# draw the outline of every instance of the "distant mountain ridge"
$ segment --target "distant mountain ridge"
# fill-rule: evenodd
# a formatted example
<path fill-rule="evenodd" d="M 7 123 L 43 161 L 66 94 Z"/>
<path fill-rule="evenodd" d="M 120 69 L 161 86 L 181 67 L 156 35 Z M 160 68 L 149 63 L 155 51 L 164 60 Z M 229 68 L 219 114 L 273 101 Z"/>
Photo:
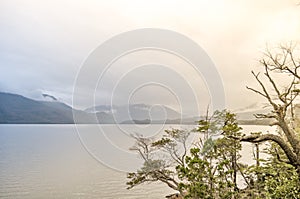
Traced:
<path fill-rule="evenodd" d="M 143 123 L 144 120 L 147 123 L 154 121 L 157 123 L 164 123 L 170 121 L 176 120 L 181 117 L 179 113 L 172 109 L 162 105 L 163 109 L 144 104 L 137 104 L 118 106 L 114 110 L 109 106 L 103 105 L 89 108 L 85 110 L 78 110 L 56 100 L 50 101 L 39 101 L 27 98 L 21 95 L 8 93 L 0 92 L 0 123 L 4 124 L 74 124 L 73 113 L 74 112 L 76 116 L 76 123 L 83 123 L 91 124 L 100 123 L 104 124 L 119 123 L 131 123 L 127 120 L 136 121 L 132 123 Z"/>
<path fill-rule="evenodd" d="M 89 122 L 89 116 L 85 112 L 78 110 L 73 109 L 69 106 L 61 102 L 55 101 L 38 101 L 31 99 L 25 97 L 20 95 L 0 92 L 0 123 L 15 124 L 69 124 L 74 123 L 73 118 L 73 111 L 77 111 L 79 115 L 86 119 L 84 122 Z"/>
<path fill-rule="evenodd" d="M 2 93 L 1 91 L 0 96 L 0 123 L 72 123 L 73 121 L 71 116 L 72 112 L 72 108 L 65 105 L 59 102 L 55 102 L 37 101 L 26 98 L 20 95 L 7 93 Z"/>
<path fill-rule="evenodd" d="M 131 104 L 127 105 L 117 106 L 103 105 L 92 107 L 85 109 L 86 112 L 95 113 L 105 113 L 112 116 L 117 122 L 118 123 L 122 123 L 129 120 L 131 121 L 146 120 L 155 121 L 174 120 L 180 118 L 181 118 L 181 114 L 174 110 L 166 106 L 161 105 L 157 106 L 153 106 L 144 104 Z"/>
<path fill-rule="evenodd" d="M 143 104 L 134 104 L 118 106 L 101 105 L 88 108 L 84 110 L 78 110 L 56 100 L 50 101 L 39 101 L 27 98 L 21 95 L 8 93 L 0 92 L 0 124 L 74 124 L 73 112 L 76 116 L 76 123 L 87 124 L 113 124 L 117 123 L 122 124 L 163 124 L 161 123 L 170 124 L 196 124 L 198 120 L 203 119 L 203 117 L 182 117 L 181 114 L 171 108 L 162 105 L 158 106 L 154 106 Z M 267 120 L 258 120 L 252 115 L 256 113 L 265 113 L 269 111 L 269 108 L 263 108 L 253 105 L 239 112 L 236 112 L 239 123 L 246 125 L 248 124 L 253 125 L 267 125 L 271 122 Z"/>

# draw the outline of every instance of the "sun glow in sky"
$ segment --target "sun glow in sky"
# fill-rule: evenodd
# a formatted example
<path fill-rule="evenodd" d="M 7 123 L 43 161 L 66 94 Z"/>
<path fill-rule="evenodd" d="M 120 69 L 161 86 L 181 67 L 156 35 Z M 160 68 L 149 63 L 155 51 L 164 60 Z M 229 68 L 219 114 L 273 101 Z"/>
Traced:
<path fill-rule="evenodd" d="M 80 66 L 92 50 L 100 44 L 113 36 L 126 31 L 141 28 L 160 28 L 172 30 L 188 36 L 204 48 L 215 64 L 222 78 L 226 95 L 226 104 L 228 108 L 237 108 L 256 102 L 260 98 L 246 90 L 245 86 L 253 82 L 250 71 L 258 68 L 257 60 L 261 57 L 260 52 L 265 48 L 266 44 L 275 45 L 292 41 L 298 42 L 300 38 L 300 8 L 294 0 L 243 0 L 239 1 L 231 0 L 217 0 L 207 1 L 201 0 L 181 1 L 167 0 L 163 1 L 155 0 L 148 1 L 144 0 L 124 1 L 120 0 L 104 1 L 89 0 L 85 1 L 74 0 L 46 1 L 30 0 L 26 1 L 10 0 L 1 0 L 0 5 L 0 66 L 1 70 L 0 77 L 0 91 L 4 91 L 21 94 L 33 98 L 40 98 L 42 92 L 52 94 L 66 103 L 71 103 L 73 84 Z M 162 103 L 170 103 L 168 99 L 162 99 Z"/>

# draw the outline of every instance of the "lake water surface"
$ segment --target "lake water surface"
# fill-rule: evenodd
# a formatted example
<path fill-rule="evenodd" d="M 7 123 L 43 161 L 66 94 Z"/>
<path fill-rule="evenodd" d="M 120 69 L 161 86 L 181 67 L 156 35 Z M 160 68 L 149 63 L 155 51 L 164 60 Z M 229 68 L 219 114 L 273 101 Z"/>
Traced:
<path fill-rule="evenodd" d="M 147 128 L 130 125 L 123 125 L 124 129 L 111 125 L 106 125 L 102 126 L 104 135 L 93 127 L 83 125 L 79 127 L 79 136 L 74 125 L 0 125 L 0 198 L 86 198 L 123 199 L 139 199 L 143 198 L 156 199 L 163 198 L 167 195 L 174 192 L 164 185 L 155 183 L 139 186 L 131 190 L 126 190 L 126 171 L 134 170 L 140 166 L 141 162 L 136 154 L 132 153 L 128 149 L 133 143 L 133 139 L 125 132 L 142 133 L 146 136 L 151 136 L 155 134 L 159 134 L 163 129 L 171 127 L 151 126 Z M 243 146 L 243 161 L 249 163 L 253 162 L 252 157 L 252 146 L 248 144 Z M 242 126 L 246 132 L 253 131 L 259 131 L 274 130 L 274 128 L 258 126 Z"/>

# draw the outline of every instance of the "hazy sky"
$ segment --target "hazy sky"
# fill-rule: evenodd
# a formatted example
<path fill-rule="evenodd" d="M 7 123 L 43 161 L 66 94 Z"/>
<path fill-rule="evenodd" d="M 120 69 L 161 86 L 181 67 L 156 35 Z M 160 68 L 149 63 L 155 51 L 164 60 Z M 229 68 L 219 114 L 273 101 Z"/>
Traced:
<path fill-rule="evenodd" d="M 41 98 L 41 92 L 52 94 L 64 102 L 71 104 L 73 85 L 77 74 L 83 62 L 93 50 L 103 42 L 117 34 L 139 28 L 160 28 L 172 30 L 188 36 L 200 45 L 208 54 L 215 64 L 222 78 L 225 90 L 227 107 L 233 109 L 249 105 L 261 99 L 245 89 L 245 85 L 253 85 L 253 80 L 249 72 L 258 68 L 257 60 L 261 57 L 261 52 L 267 43 L 272 45 L 292 41 L 300 41 L 300 8 L 294 0 L 210 0 L 192 0 L 188 1 L 164 0 L 133 0 L 129 1 L 117 0 L 104 1 L 100 0 L 61 0 L 57 1 L 21 0 L 0 0 L 0 91 L 17 93 L 34 98 Z M 155 90 L 153 85 L 134 95 L 134 102 L 160 103 L 172 106 L 177 106 L 170 92 L 161 92 L 162 87 Z M 107 103 L 106 94 L 114 87 L 108 82 L 118 80 L 119 76 L 113 72 L 107 78 L 106 85 L 98 91 L 100 96 L 99 103 Z M 197 87 L 199 81 L 199 89 L 205 88 L 201 84 L 202 80 L 195 80 L 193 87 Z M 116 73 L 123 71 L 117 69 L 118 64 L 122 67 L 122 62 L 115 64 Z M 141 55 L 137 57 L 131 55 L 131 60 L 140 58 L 146 55 Z M 187 70 L 181 69 L 186 73 L 185 79 L 189 76 Z M 207 99 L 203 96 L 203 104 L 207 103 Z M 181 61 L 174 61 L 174 66 Z M 83 100 L 82 107 L 87 106 Z M 208 93 L 204 89 L 202 94 Z M 144 74 L 135 74 L 141 77 Z M 162 93 L 160 98 L 158 93 Z"/>

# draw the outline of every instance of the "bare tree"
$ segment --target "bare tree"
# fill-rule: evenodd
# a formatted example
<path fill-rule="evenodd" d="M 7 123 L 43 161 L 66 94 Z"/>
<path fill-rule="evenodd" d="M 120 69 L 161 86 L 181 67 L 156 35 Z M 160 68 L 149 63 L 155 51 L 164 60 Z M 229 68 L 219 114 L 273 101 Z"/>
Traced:
<path fill-rule="evenodd" d="M 278 126 L 282 133 L 283 134 L 255 134 L 243 137 L 240 141 L 246 141 L 256 143 L 267 141 L 271 141 L 277 143 L 282 148 L 288 159 L 288 163 L 295 167 L 300 178 L 300 139 L 299 134 L 296 130 L 295 125 L 295 106 L 300 92 L 299 88 L 300 74 L 299 75 L 300 62 L 299 55 L 295 45 L 291 44 L 271 50 L 267 49 L 262 60 L 260 60 L 260 64 L 263 66 L 264 74 L 252 72 L 255 79 L 259 85 L 259 88 L 246 87 L 250 90 L 258 94 L 267 100 L 272 108 L 271 112 L 267 114 L 256 114 L 256 118 L 272 118 L 275 122 L 271 124 Z M 284 82 L 289 82 L 284 84 L 279 80 L 284 80 Z"/>

